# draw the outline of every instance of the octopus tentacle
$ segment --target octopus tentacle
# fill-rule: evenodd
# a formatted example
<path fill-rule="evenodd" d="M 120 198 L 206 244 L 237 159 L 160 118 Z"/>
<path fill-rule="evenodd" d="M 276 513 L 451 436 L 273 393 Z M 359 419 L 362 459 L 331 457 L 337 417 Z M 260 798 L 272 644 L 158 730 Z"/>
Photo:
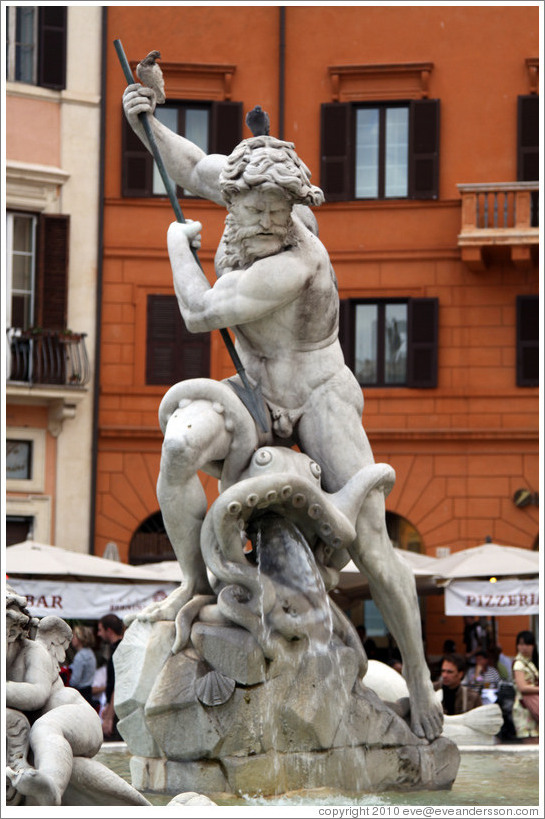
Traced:
<path fill-rule="evenodd" d="M 202 607 L 210 603 L 214 602 L 215 598 L 213 595 L 196 595 L 183 606 L 176 615 L 175 622 L 175 639 L 171 650 L 174 655 L 187 645 L 190 637 L 191 625 L 198 615 Z"/>

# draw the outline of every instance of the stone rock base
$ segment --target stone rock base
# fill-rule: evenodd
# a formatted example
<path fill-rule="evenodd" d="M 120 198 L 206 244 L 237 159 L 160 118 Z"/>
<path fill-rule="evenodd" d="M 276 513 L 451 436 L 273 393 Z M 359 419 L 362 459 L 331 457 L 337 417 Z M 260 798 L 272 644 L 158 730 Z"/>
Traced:
<path fill-rule="evenodd" d="M 224 757 L 221 762 L 203 759 L 196 761 L 181 761 L 136 757 L 131 759 L 131 772 L 133 784 L 138 790 L 149 792 L 174 793 L 191 789 L 213 796 L 224 792 L 240 796 L 271 796 L 302 789 L 328 788 L 347 793 L 382 792 L 388 790 L 437 790 L 450 789 L 457 773 L 459 762 L 459 754 L 455 746 L 446 738 L 440 738 L 428 746 L 405 746 L 394 748 L 343 747 L 320 752 L 292 753 L 273 752 L 247 757 Z"/>
<path fill-rule="evenodd" d="M 165 622 L 133 622 L 115 654 L 116 676 L 116 709 L 120 719 L 118 727 L 133 756 L 130 767 L 133 783 L 138 790 L 174 794 L 188 790 L 204 794 L 273 795 L 294 790 L 325 787 L 348 792 L 378 792 L 388 790 L 449 789 L 456 776 L 460 758 L 457 746 L 443 736 L 431 744 L 413 734 L 407 722 L 359 679 L 357 653 L 332 634 L 329 644 L 315 649 L 305 641 L 294 641 L 283 660 L 266 661 L 255 640 L 241 627 L 196 622 L 187 648 L 174 656 L 171 651 L 175 625 Z"/>

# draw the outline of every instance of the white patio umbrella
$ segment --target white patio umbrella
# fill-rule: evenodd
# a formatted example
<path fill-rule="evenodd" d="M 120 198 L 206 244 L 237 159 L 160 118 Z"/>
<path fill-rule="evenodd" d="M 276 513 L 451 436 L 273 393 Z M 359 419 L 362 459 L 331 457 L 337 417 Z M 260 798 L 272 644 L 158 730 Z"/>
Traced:
<path fill-rule="evenodd" d="M 433 563 L 437 583 L 445 588 L 445 613 L 450 616 L 471 615 L 496 617 L 497 616 L 528 615 L 537 613 L 539 605 L 539 582 L 538 578 L 540 559 L 537 551 L 488 542 L 482 545 L 458 551 Z"/>
<path fill-rule="evenodd" d="M 482 545 L 461 550 L 440 559 L 435 559 L 433 572 L 439 577 L 446 579 L 457 579 L 464 578 L 537 575 L 539 571 L 539 553 L 531 550 L 489 542 Z"/>
<path fill-rule="evenodd" d="M 434 580 L 436 558 L 402 549 L 394 548 L 396 552 L 402 561 L 408 564 L 412 571 L 419 594 L 437 593 L 438 589 Z M 350 596 L 366 597 L 370 596 L 368 581 L 359 571 L 354 562 L 350 561 L 340 572 L 339 590 Z"/>
<path fill-rule="evenodd" d="M 175 583 L 169 581 L 146 567 L 138 567 L 29 540 L 6 548 L 5 557 L 7 582 L 15 591 L 27 597 L 29 612 L 36 616 L 55 614 L 66 619 L 98 619 L 106 613 L 113 612 L 122 617 L 133 610 L 139 610 L 153 600 L 164 598 L 175 587 Z"/>
<path fill-rule="evenodd" d="M 157 575 L 146 567 L 137 567 L 117 561 L 65 549 L 31 540 L 28 540 L 6 548 L 5 552 L 6 562 L 6 572 L 8 576 L 22 575 L 45 576 L 97 578 L 106 581 L 125 581 L 155 582 L 159 579 Z"/>

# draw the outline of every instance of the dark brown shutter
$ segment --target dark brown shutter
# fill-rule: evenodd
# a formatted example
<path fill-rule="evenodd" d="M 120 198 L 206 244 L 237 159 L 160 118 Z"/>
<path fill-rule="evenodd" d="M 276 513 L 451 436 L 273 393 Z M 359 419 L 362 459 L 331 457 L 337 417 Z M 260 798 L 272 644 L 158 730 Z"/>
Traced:
<path fill-rule="evenodd" d="M 35 311 L 37 325 L 47 330 L 64 330 L 67 325 L 67 291 L 69 244 L 69 216 L 43 214 L 39 217 L 38 228 L 38 257 L 36 291 L 37 303 Z"/>
<path fill-rule="evenodd" d="M 439 194 L 439 100 L 415 100 L 410 103 L 409 165 L 409 184 L 410 198 L 417 199 L 437 199 Z"/>
<path fill-rule="evenodd" d="M 537 295 L 517 296 L 517 386 L 539 386 L 539 300 Z"/>
<path fill-rule="evenodd" d="M 320 184 L 327 201 L 341 201 L 353 198 L 353 187 L 354 173 L 353 166 L 351 108 L 348 103 L 326 103 L 321 106 L 321 161 Z"/>
<path fill-rule="evenodd" d="M 39 6 L 38 39 L 38 86 L 59 90 L 66 87 L 67 6 Z"/>
<path fill-rule="evenodd" d="M 517 181 L 539 181 L 539 95 L 529 95 L 527 96 L 519 96 L 518 101 L 517 156 Z M 539 227 L 539 192 L 534 190 L 531 194 L 531 227 Z"/>
<path fill-rule="evenodd" d="M 518 151 L 517 174 L 518 181 L 539 181 L 539 95 L 529 95 L 527 96 L 519 96 L 518 101 Z"/>
<path fill-rule="evenodd" d="M 147 301 L 147 339 L 146 362 L 146 383 L 152 385 L 170 385 L 185 379 L 210 376 L 210 333 L 190 333 L 185 326 L 180 314 L 176 296 L 151 294 Z"/>
<path fill-rule="evenodd" d="M 438 300 L 435 298 L 409 299 L 408 308 L 408 349 L 407 372 L 407 386 L 418 388 L 433 388 L 437 386 L 438 355 Z"/>
<path fill-rule="evenodd" d="M 345 364 L 354 372 L 355 355 L 354 344 L 355 344 L 354 335 L 354 310 L 350 299 L 341 299 L 339 303 L 339 328 L 338 337 L 343 352 Z"/>
<path fill-rule="evenodd" d="M 223 101 L 219 102 L 212 102 L 211 115 L 211 126 L 210 153 L 216 153 L 229 155 L 242 139 L 242 102 Z"/>
<path fill-rule="evenodd" d="M 122 114 L 122 196 L 127 197 L 147 197 L 152 195 L 153 167 L 153 157 L 132 129 L 123 112 Z"/>

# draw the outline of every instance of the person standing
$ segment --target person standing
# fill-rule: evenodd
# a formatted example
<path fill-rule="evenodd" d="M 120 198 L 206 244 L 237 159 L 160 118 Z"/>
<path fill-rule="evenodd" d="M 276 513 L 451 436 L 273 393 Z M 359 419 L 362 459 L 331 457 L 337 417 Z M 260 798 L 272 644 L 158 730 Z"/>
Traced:
<path fill-rule="evenodd" d="M 124 629 L 123 621 L 116 615 L 111 613 L 103 616 L 98 622 L 98 637 L 110 646 L 110 655 L 107 662 L 107 678 L 105 694 L 106 703 L 102 713 L 102 723 L 105 742 L 123 740 L 117 729 L 118 718 L 115 712 L 114 698 L 115 688 L 115 670 L 113 660 L 114 653 L 123 637 Z"/>
<path fill-rule="evenodd" d="M 516 644 L 517 653 L 513 665 L 513 674 L 516 691 L 513 707 L 512 716 L 516 731 L 517 738 L 528 744 L 537 744 L 539 740 L 539 671 L 533 659 L 537 659 L 535 652 L 536 646 L 535 637 L 531 631 L 522 631 L 517 635 Z"/>
<path fill-rule="evenodd" d="M 92 686 L 94 677 L 96 670 L 96 658 L 93 649 L 95 641 L 93 630 L 89 626 L 76 625 L 73 630 L 73 634 L 71 642 L 72 647 L 76 653 L 70 667 L 71 672 L 69 685 L 78 690 L 87 701 L 92 704 Z"/>
<path fill-rule="evenodd" d="M 462 684 L 466 669 L 466 661 L 462 655 L 455 653 L 444 656 L 441 665 L 441 679 L 434 684 L 435 690 L 442 689 L 443 697 L 442 703 L 444 714 L 452 715 L 464 713 L 482 705 L 482 701 L 479 693 Z"/>

